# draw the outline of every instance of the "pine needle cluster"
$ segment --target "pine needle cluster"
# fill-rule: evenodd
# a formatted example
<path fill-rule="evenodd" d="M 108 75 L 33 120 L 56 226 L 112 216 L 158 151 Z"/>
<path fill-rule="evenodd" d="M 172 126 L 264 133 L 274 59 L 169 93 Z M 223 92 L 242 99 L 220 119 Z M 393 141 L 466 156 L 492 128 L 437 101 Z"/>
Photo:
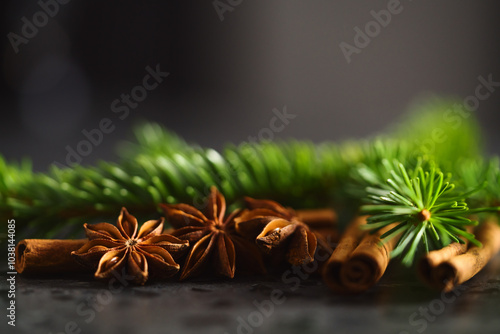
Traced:
<path fill-rule="evenodd" d="M 467 240 L 476 242 L 472 234 L 467 231 L 467 226 L 475 225 L 470 214 L 486 211 L 495 211 L 500 197 L 500 176 L 498 159 L 487 160 L 481 156 L 481 141 L 476 123 L 471 117 L 459 125 L 447 124 L 443 119 L 443 115 L 453 102 L 439 100 L 423 106 L 400 124 L 378 137 L 341 143 L 331 142 L 317 143 L 296 140 L 250 143 L 226 146 L 221 152 L 187 142 L 158 124 L 148 123 L 138 127 L 135 132 L 136 142 L 121 144 L 119 152 L 121 159 L 117 162 L 104 161 L 89 167 L 59 168 L 53 165 L 47 173 L 34 173 L 29 162 L 8 163 L 0 156 L 0 216 L 4 222 L 14 216 L 19 236 L 45 238 L 80 235 L 82 223 L 112 219 L 123 205 L 140 216 L 149 217 L 158 213 L 158 203 L 201 203 L 213 185 L 224 193 L 229 203 L 237 207 L 244 196 L 271 199 L 295 208 L 335 206 L 339 212 L 348 208 L 356 209 L 363 203 L 362 212 L 372 215 L 367 226 L 375 230 L 394 224 L 396 225 L 383 236 L 387 239 L 402 234 L 393 256 L 401 255 L 404 264 L 411 264 L 418 252 L 442 247 L 451 242 Z M 428 140 L 437 130 L 440 141 L 429 144 Z"/>

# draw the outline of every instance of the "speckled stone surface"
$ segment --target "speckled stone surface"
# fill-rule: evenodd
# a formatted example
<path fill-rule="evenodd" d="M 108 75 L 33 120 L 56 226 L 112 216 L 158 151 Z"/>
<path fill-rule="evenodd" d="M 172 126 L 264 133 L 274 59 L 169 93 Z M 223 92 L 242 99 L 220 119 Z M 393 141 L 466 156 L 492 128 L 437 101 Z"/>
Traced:
<path fill-rule="evenodd" d="M 17 275 L 16 288 L 16 328 L 8 326 L 6 316 L 2 315 L 1 333 L 183 333 L 386 333 L 475 333 L 479 334 L 500 333 L 500 256 L 497 256 L 480 274 L 452 293 L 444 294 L 428 289 L 417 280 L 413 272 L 391 267 L 380 283 L 365 294 L 353 296 L 334 295 L 317 277 L 306 277 L 304 271 L 258 277 L 219 281 L 165 282 L 149 284 L 143 287 L 129 286 L 124 287 L 116 281 L 110 290 L 109 285 L 91 280 L 69 279 L 34 279 Z M 1 308 L 6 315 L 8 285 L 5 273 L 1 277 Z"/>

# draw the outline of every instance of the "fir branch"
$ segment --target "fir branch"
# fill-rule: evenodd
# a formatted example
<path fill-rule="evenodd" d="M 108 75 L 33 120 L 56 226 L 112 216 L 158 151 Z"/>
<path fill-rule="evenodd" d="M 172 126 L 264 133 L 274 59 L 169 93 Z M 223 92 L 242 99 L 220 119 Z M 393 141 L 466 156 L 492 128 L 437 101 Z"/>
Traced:
<path fill-rule="evenodd" d="M 428 97 L 424 99 L 415 101 L 401 122 L 392 124 L 391 131 L 391 138 L 407 142 L 409 146 L 413 148 L 414 156 L 424 156 L 429 160 L 436 162 L 442 169 L 455 173 L 456 161 L 464 159 L 473 160 L 481 158 L 484 146 L 482 133 L 477 119 L 472 115 L 466 117 L 460 117 L 464 107 L 460 101 L 452 99 L 445 99 L 437 97 Z M 457 115 L 450 120 L 449 114 Z"/>
<path fill-rule="evenodd" d="M 362 206 L 362 212 L 369 215 L 367 227 L 375 231 L 395 223 L 393 228 L 383 234 L 382 238 L 386 241 L 398 235 L 402 235 L 391 255 L 395 257 L 401 255 L 403 264 L 408 266 L 412 264 L 418 251 L 437 249 L 444 247 L 453 241 L 463 243 L 463 237 L 474 244 L 479 245 L 473 234 L 467 232 L 466 227 L 478 224 L 468 218 L 472 212 L 465 201 L 469 194 L 455 191 L 450 174 L 446 175 L 432 164 L 425 168 L 419 166 L 413 170 L 408 170 L 400 163 L 396 161 L 392 163 L 395 168 L 389 171 L 390 176 L 383 187 L 367 187 L 368 198 L 372 204 Z"/>
<path fill-rule="evenodd" d="M 463 189 L 468 190 L 476 189 L 478 185 L 482 185 L 481 189 L 473 194 L 472 195 L 470 201 L 477 206 L 482 206 L 487 207 L 500 205 L 500 159 L 497 157 L 493 157 L 489 160 L 481 159 L 468 159 L 462 160 L 457 163 L 456 170 L 457 177 L 460 181 L 460 185 Z"/>
<path fill-rule="evenodd" d="M 310 143 L 292 141 L 288 143 L 264 143 L 227 148 L 223 156 L 214 150 L 186 145 L 178 150 L 172 150 L 170 154 L 142 153 L 120 164 L 104 162 L 95 167 L 77 166 L 71 169 L 54 168 L 47 174 L 35 174 L 24 180 L 19 180 L 1 194 L 5 201 L 0 214 L 16 217 L 19 234 L 26 229 L 31 229 L 30 234 L 42 237 L 52 237 L 64 228 L 70 234 L 80 229 L 82 223 L 95 219 L 111 219 L 120 207 L 125 206 L 136 212 L 148 215 L 158 212 L 158 203 L 192 202 L 201 204 L 210 186 L 214 185 L 226 192 L 229 201 L 235 201 L 245 196 L 264 196 L 277 200 L 285 199 L 285 203 L 299 207 L 330 204 L 332 198 L 328 196 L 335 176 L 335 161 L 327 159 L 321 160 L 321 149 Z"/>
<path fill-rule="evenodd" d="M 136 130 L 136 142 L 122 146 L 120 163 L 102 162 L 93 167 L 77 167 L 69 169 L 52 168 L 48 173 L 33 173 L 28 162 L 20 165 L 6 163 L 0 158 L 0 218 L 16 218 L 19 233 L 39 237 L 51 237 L 62 231 L 70 234 L 79 230 L 82 223 L 96 219 L 113 219 L 115 212 L 124 206 L 140 214 L 151 215 L 157 213 L 157 203 L 191 202 L 198 203 L 207 194 L 210 186 L 215 185 L 227 195 L 228 201 L 235 203 L 243 196 L 266 197 L 297 208 L 330 205 L 335 202 L 345 206 L 363 199 L 366 193 L 358 190 L 365 185 L 370 175 L 366 171 L 380 169 L 376 174 L 387 170 L 386 161 L 396 159 L 412 170 L 419 162 L 414 157 L 424 151 L 420 142 L 413 138 L 426 138 L 430 136 L 429 124 L 441 125 L 444 105 L 429 113 L 424 110 L 425 117 L 415 116 L 400 127 L 413 130 L 402 135 L 396 130 L 377 140 L 353 141 L 342 143 L 327 142 L 320 144 L 295 140 L 280 142 L 244 143 L 237 146 L 230 145 L 220 153 L 212 149 L 190 144 L 156 124 L 145 124 Z M 444 126 L 444 135 L 451 139 L 439 147 L 439 153 L 453 165 L 461 156 L 474 157 L 478 149 L 474 123 L 469 119 L 460 129 L 460 135 L 470 141 L 461 140 L 454 129 Z M 369 185 L 383 188 L 386 175 L 376 180 L 369 181 Z M 344 190 L 357 187 L 358 191 L 348 195 Z M 356 167 L 357 175 L 350 173 Z M 433 160 L 429 156 L 421 161 Z M 359 166 L 365 166 L 365 172 Z"/>

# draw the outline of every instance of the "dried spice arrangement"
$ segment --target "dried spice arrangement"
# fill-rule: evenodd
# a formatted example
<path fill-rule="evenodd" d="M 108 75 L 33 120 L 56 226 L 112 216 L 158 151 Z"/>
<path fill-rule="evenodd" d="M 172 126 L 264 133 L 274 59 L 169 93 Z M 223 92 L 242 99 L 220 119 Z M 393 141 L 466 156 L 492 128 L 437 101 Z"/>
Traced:
<path fill-rule="evenodd" d="M 241 210 L 235 210 L 226 217 L 226 204 L 224 196 L 213 186 L 205 206 L 204 214 L 192 206 L 184 204 L 172 205 L 162 205 L 165 214 L 175 229 L 172 233 L 182 239 L 187 241 L 192 245 L 191 250 L 186 260 L 180 279 L 185 279 L 199 274 L 203 270 L 209 270 L 226 277 L 233 278 L 235 274 L 237 258 L 241 267 L 260 273 L 265 272 L 261 255 L 256 246 L 236 233 L 234 226 L 236 217 L 240 214 Z"/>
<path fill-rule="evenodd" d="M 94 225 L 83 224 L 89 241 L 76 251 L 71 252 L 77 261 L 93 269 L 97 268 L 95 272 L 95 277 L 101 279 L 108 279 L 112 277 L 112 273 L 125 267 L 128 274 L 134 277 L 134 283 L 143 284 L 147 281 L 150 271 L 160 277 L 167 278 L 176 274 L 180 267 L 175 261 L 173 256 L 177 257 L 185 251 L 189 245 L 188 243 L 168 234 L 162 234 L 163 228 L 163 218 L 155 221 L 149 221 L 143 224 L 139 230 L 136 218 L 128 213 L 127 209 L 123 207 L 117 221 L 117 227 L 107 223 L 102 223 Z"/>
<path fill-rule="evenodd" d="M 208 272 L 217 276 L 234 277 L 236 269 L 244 273 L 262 274 L 266 272 L 263 258 L 267 252 L 262 252 L 253 240 L 246 238 L 235 230 L 235 220 L 242 217 L 241 223 L 246 221 L 245 211 L 237 209 L 225 217 L 226 205 L 224 196 L 213 186 L 204 206 L 204 213 L 188 204 L 161 205 L 169 222 L 174 226 L 174 230 L 164 231 L 164 219 L 152 220 L 144 223 L 139 229 L 137 219 L 128 212 L 126 208 L 122 208 L 115 227 L 110 223 L 83 224 L 88 240 L 42 240 L 28 239 L 18 243 L 16 270 L 34 275 L 49 274 L 94 272 L 95 279 L 109 279 L 120 273 L 126 274 L 136 284 L 144 285 L 150 276 L 159 279 L 173 277 L 181 267 L 177 262 L 185 253 L 183 269 L 178 279 L 183 280 Z M 297 265 L 313 262 L 317 244 L 316 238 L 307 225 L 307 221 L 300 220 L 290 209 L 286 209 L 275 202 L 252 200 L 252 202 L 271 204 L 293 217 L 293 224 L 300 226 L 301 231 L 288 241 L 288 234 L 279 240 L 279 244 L 285 246 Z M 307 217 L 316 224 L 333 228 L 335 223 L 333 211 L 322 209 L 316 215 L 314 210 L 307 211 Z M 259 219 L 272 220 L 277 217 L 260 215 Z M 331 254 L 331 249 L 325 242 L 324 250 Z M 279 228 L 275 228 L 271 233 L 279 233 Z"/>
<path fill-rule="evenodd" d="M 438 122 L 452 101 L 435 101 L 424 106 L 396 128 L 377 138 L 341 143 L 328 142 L 319 144 L 297 141 L 246 143 L 228 147 L 222 152 L 189 144 L 157 125 L 145 124 L 137 132 L 137 143 L 124 146 L 121 163 L 103 162 L 96 167 L 53 168 L 47 173 L 33 173 L 29 164 L 9 164 L 0 158 L 0 217 L 16 217 L 18 233 L 36 237 L 19 242 L 16 251 L 16 268 L 19 273 L 37 276 L 52 274 L 94 275 L 98 279 L 105 280 L 122 271 L 137 284 L 146 284 L 149 280 L 190 279 L 201 276 L 232 278 L 245 274 L 260 275 L 290 266 L 307 266 L 314 262 L 325 282 L 334 291 L 342 293 L 359 293 L 373 287 L 380 279 L 393 259 L 418 272 L 423 281 L 438 289 L 449 290 L 473 277 L 500 249 L 500 229 L 497 218 L 500 195 L 500 166 L 497 158 L 486 159 L 482 155 L 478 127 L 472 119 L 457 126 Z M 439 124 L 447 140 L 429 150 L 430 124 Z M 138 221 L 127 209 L 139 217 L 156 217 L 139 226 Z M 116 225 L 98 222 L 111 220 L 120 211 Z M 67 239 L 52 239 L 64 229 Z M 83 229 L 88 240 L 81 239 Z"/>

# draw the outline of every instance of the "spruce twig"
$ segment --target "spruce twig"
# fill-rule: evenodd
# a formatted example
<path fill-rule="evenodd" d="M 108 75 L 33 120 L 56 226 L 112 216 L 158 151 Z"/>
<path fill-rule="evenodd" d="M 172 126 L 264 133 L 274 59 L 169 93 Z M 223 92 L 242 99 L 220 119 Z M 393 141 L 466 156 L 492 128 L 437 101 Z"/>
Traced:
<path fill-rule="evenodd" d="M 451 180 L 451 174 L 445 174 L 431 163 L 426 167 L 419 166 L 413 170 L 408 170 L 400 163 L 395 161 L 391 164 L 395 167 L 389 170 L 390 176 L 383 187 L 368 187 L 366 190 L 371 204 L 362 206 L 362 212 L 369 215 L 367 227 L 375 231 L 391 224 L 397 224 L 392 229 L 382 235 L 385 242 L 398 235 L 403 235 L 392 253 L 393 257 L 402 255 L 402 263 L 408 266 L 412 264 L 418 251 L 427 251 L 442 248 L 453 241 L 463 243 L 463 238 L 476 245 L 480 245 L 472 233 L 466 232 L 466 227 L 476 225 L 477 221 L 469 219 L 470 214 L 492 210 L 492 208 L 483 208 L 469 209 L 465 200 L 480 189 L 478 188 L 466 193 L 456 190 L 455 185 Z"/>
<path fill-rule="evenodd" d="M 136 142 L 122 145 L 120 162 L 101 162 L 97 166 L 62 169 L 53 166 L 48 173 L 33 173 L 29 162 L 9 164 L 0 157 L 0 218 L 16 218 L 18 233 L 38 237 L 52 237 L 63 231 L 70 234 L 81 230 L 81 224 L 90 220 L 111 220 L 123 205 L 139 214 L 150 215 L 157 213 L 158 203 L 201 203 L 213 184 L 224 192 L 229 202 L 236 203 L 244 196 L 272 199 L 295 208 L 327 206 L 334 203 L 340 208 L 359 203 L 367 198 L 366 186 L 373 205 L 363 208 L 373 215 L 370 226 L 376 228 L 387 222 L 406 221 L 397 231 L 406 233 L 394 255 L 404 254 L 403 259 L 408 265 L 418 249 L 438 248 L 463 235 L 464 226 L 474 224 L 466 217 L 471 213 L 485 210 L 481 206 L 493 206 L 489 210 L 494 211 L 500 197 L 500 175 L 498 165 L 490 162 L 475 166 L 472 162 L 479 161 L 480 143 L 476 123 L 470 118 L 457 127 L 442 121 L 442 115 L 452 106 L 449 101 L 438 101 L 422 107 L 424 112 L 418 112 L 389 133 L 371 140 L 361 140 L 338 143 L 327 142 L 319 144 L 296 140 L 229 145 L 221 152 L 189 143 L 154 123 L 145 123 L 136 130 Z M 444 142 L 430 146 L 426 139 L 431 138 L 435 129 L 430 124 L 437 125 Z M 439 165 L 454 173 L 457 189 L 453 189 L 449 175 L 442 173 L 433 165 Z M 478 180 L 488 181 L 485 188 L 474 194 L 468 193 L 470 189 L 477 188 Z M 475 209 L 470 209 L 465 201 L 468 196 Z M 427 201 L 438 194 L 433 203 Z"/>

